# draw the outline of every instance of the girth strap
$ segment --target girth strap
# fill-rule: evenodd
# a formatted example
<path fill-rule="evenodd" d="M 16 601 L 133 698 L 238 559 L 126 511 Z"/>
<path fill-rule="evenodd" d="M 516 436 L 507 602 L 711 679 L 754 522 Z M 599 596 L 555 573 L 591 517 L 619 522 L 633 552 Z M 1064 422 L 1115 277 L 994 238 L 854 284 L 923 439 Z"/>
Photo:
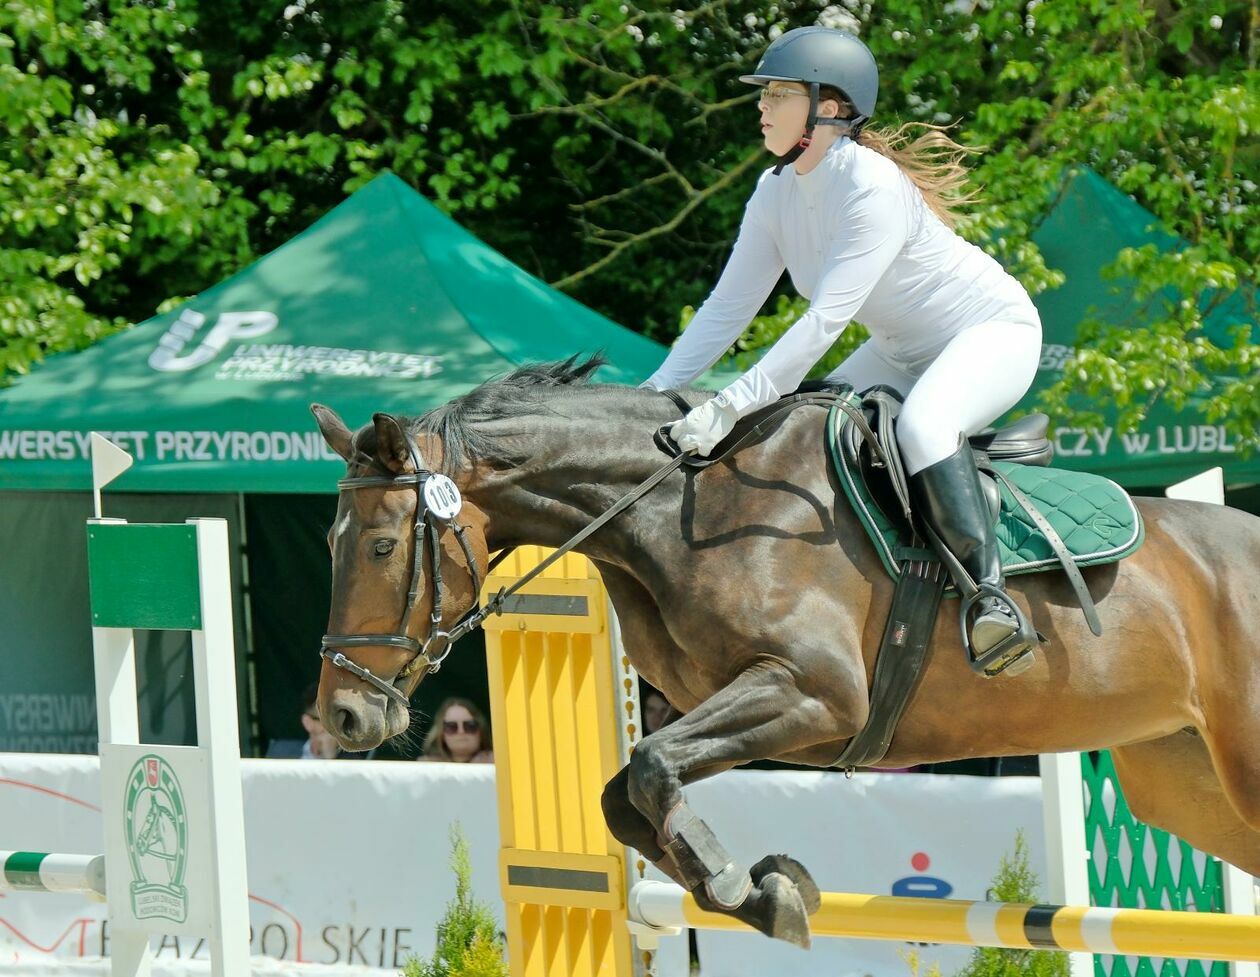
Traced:
<path fill-rule="evenodd" d="M 904 557 L 877 658 L 869 695 L 869 710 L 866 724 L 849 742 L 842 754 L 830 765 L 850 771 L 859 766 L 870 766 L 882 760 L 888 751 L 900 720 L 918 688 L 927 666 L 927 653 L 941 601 L 949 576 L 934 552 L 920 548 L 905 548 L 898 551 L 898 558 Z"/>

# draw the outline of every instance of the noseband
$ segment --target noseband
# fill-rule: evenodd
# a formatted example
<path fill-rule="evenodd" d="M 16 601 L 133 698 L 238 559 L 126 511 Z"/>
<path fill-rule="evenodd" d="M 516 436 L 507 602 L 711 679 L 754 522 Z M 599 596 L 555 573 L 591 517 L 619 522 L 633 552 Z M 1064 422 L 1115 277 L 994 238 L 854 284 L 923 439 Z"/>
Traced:
<path fill-rule="evenodd" d="M 410 702 L 396 684 L 423 666 L 422 676 L 438 671 L 461 629 L 449 633 L 441 630 L 443 595 L 440 538 L 443 526 L 449 525 L 463 550 L 472 580 L 475 608 L 479 600 L 481 581 L 476 562 L 462 526 L 454 520 L 463 504 L 458 490 L 451 478 L 424 468 L 417 448 L 410 438 L 406 439 L 415 472 L 347 477 L 338 481 L 338 491 L 352 491 L 364 488 L 414 488 L 416 499 L 413 538 L 413 566 L 405 607 L 396 632 L 387 634 L 325 634 L 322 639 L 321 658 L 369 683 L 406 709 Z M 390 646 L 410 651 L 412 657 L 391 683 L 347 658 L 339 649 Z M 431 569 L 433 600 L 428 636 L 423 643 L 409 635 L 423 579 L 426 556 Z"/>

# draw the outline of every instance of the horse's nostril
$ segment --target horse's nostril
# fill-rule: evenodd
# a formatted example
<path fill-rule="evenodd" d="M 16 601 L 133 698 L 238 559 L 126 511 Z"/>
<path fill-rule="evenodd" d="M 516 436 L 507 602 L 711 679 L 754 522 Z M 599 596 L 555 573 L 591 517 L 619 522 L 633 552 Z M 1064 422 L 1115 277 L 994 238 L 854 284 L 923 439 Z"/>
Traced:
<path fill-rule="evenodd" d="M 358 724 L 354 714 L 351 710 L 341 707 L 334 709 L 334 728 L 339 736 L 348 738 L 352 737 Z"/>

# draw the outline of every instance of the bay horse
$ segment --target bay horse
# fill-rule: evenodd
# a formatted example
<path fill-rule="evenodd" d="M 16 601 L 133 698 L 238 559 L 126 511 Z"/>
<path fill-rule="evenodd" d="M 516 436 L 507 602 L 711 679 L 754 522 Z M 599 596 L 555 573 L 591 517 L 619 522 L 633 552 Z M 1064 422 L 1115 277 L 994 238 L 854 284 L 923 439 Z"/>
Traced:
<path fill-rule="evenodd" d="M 868 689 L 894 586 L 854 514 L 824 453 L 825 410 L 806 405 L 787 413 L 738 451 L 705 469 L 680 468 L 577 546 L 598 567 L 617 614 L 628 656 L 640 674 L 663 693 L 680 718 L 646 737 L 602 794 L 610 832 L 694 893 L 701 904 L 801 946 L 809 945 L 808 914 L 818 906 L 818 889 L 800 862 L 771 854 L 750 868 L 734 860 L 684 798 L 683 786 L 748 761 L 766 759 L 829 767 L 868 719 Z M 1232 508 L 1140 497 L 1147 541 L 1123 562 L 1083 570 L 1105 632 L 1091 635 L 1063 573 L 1048 572 L 1009 578 L 1009 590 L 1049 643 L 1020 676 L 985 680 L 969 668 L 951 612 L 941 613 L 933 633 L 926 672 L 881 765 L 895 767 L 965 758 L 1110 749 L 1132 813 L 1249 872 L 1260 873 L 1260 519 Z M 664 460 L 652 433 L 679 416 L 679 406 L 655 391 L 587 383 L 599 359 L 522 368 L 412 420 L 381 413 L 355 433 L 328 407 L 311 406 L 324 439 L 348 464 L 329 541 L 333 564 L 331 610 L 317 701 L 324 724 L 347 750 L 364 751 L 409 728 L 408 697 L 432 666 L 423 625 L 437 635 L 477 604 L 490 553 L 526 543 L 558 548 L 660 468 Z M 692 406 L 710 395 L 686 390 Z"/>

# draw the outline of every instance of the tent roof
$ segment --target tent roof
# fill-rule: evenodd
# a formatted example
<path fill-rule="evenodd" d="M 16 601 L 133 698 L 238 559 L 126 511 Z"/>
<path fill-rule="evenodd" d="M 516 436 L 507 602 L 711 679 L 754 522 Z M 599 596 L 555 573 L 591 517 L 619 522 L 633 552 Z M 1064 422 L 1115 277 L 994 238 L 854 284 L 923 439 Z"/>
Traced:
<path fill-rule="evenodd" d="M 636 383 L 661 363 L 664 347 L 617 325 L 531 276 L 456 224 L 397 177 L 387 173 L 374 180 L 297 237 L 186 304 L 79 352 L 54 356 L 0 393 L 0 484 L 14 489 L 85 489 L 91 486 L 86 432 L 105 432 L 137 459 L 115 486 L 131 491 L 330 491 L 344 464 L 324 448 L 307 407 L 313 401 L 330 405 L 355 426 L 379 409 L 417 415 L 519 365 L 602 351 L 610 362 L 596 375 L 602 381 Z"/>

